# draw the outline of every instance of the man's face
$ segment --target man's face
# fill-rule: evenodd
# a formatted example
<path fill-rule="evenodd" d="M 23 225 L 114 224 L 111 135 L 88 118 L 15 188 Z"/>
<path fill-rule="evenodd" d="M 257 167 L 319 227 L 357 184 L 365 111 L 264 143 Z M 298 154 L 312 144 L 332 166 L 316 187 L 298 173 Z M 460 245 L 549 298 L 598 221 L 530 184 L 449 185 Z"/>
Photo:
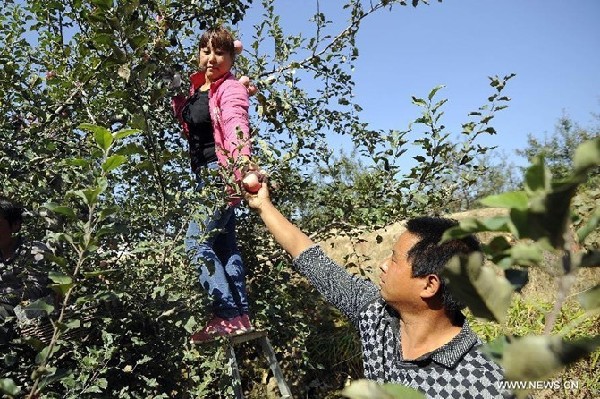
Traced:
<path fill-rule="evenodd" d="M 399 237 L 392 250 L 392 255 L 384 261 L 380 268 L 380 292 L 385 301 L 392 304 L 396 303 L 400 304 L 413 302 L 419 298 L 419 293 L 421 289 L 422 278 L 416 277 L 412 277 L 412 266 L 408 259 L 408 251 L 419 241 L 418 237 L 407 231 Z"/>

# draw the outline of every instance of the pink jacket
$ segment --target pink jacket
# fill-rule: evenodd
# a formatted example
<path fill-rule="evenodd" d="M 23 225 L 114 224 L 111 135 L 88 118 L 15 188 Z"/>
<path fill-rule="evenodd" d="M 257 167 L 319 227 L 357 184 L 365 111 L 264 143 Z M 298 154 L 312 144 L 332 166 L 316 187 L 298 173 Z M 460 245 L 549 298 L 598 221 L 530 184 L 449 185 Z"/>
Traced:
<path fill-rule="evenodd" d="M 217 81 L 211 84 L 209 91 L 209 107 L 213 129 L 216 156 L 220 165 L 227 170 L 231 170 L 230 160 L 237 161 L 240 156 L 250 156 L 251 150 L 248 113 L 249 105 L 249 98 L 247 88 L 241 83 L 229 72 Z M 189 128 L 182 118 L 182 109 L 189 97 L 180 95 L 172 98 L 173 111 L 183 127 L 184 135 L 189 138 Z M 206 82 L 204 72 L 196 72 L 189 77 L 191 81 L 190 96 L 201 86 Z M 241 181 L 241 171 L 236 168 L 233 172 L 237 183 Z M 237 127 L 241 130 L 242 134 L 238 138 Z"/>

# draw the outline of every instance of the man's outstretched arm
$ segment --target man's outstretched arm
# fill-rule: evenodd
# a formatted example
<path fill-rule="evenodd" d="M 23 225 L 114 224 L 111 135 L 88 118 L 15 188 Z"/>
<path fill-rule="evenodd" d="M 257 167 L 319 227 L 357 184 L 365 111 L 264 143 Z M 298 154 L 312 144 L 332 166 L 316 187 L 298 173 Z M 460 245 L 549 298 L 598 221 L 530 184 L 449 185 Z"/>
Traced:
<path fill-rule="evenodd" d="M 255 194 L 247 194 L 246 197 L 250 208 L 253 208 L 262 219 L 265 225 L 279 245 L 295 259 L 300 254 L 315 243 L 296 226 L 293 224 L 275 208 L 270 199 L 269 192 L 267 188 L 267 184 L 263 182 L 259 191 Z"/>
<path fill-rule="evenodd" d="M 326 300 L 345 314 L 357 325 L 360 315 L 360 310 L 368 303 L 379 297 L 379 290 L 372 282 L 357 276 L 352 275 L 344 268 L 334 262 L 304 233 L 283 216 L 274 206 L 270 200 L 268 190 L 264 182 L 256 194 L 247 193 L 246 198 L 250 207 L 254 209 L 261 217 L 266 226 L 276 240 L 294 259 L 293 265 L 296 270 L 305 276 L 316 289 L 324 296 Z"/>

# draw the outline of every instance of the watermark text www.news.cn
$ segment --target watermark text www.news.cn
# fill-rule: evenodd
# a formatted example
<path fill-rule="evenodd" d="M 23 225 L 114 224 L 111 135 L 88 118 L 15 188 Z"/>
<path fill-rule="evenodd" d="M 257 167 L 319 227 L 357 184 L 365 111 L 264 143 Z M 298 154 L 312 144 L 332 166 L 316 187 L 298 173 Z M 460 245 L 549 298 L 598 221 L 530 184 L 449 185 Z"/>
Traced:
<path fill-rule="evenodd" d="M 584 388 L 580 381 L 567 379 L 566 380 L 556 379 L 555 380 L 537 381 L 520 381 L 516 380 L 512 381 L 501 381 L 498 383 L 500 389 L 517 390 L 570 390 L 575 391 Z"/>

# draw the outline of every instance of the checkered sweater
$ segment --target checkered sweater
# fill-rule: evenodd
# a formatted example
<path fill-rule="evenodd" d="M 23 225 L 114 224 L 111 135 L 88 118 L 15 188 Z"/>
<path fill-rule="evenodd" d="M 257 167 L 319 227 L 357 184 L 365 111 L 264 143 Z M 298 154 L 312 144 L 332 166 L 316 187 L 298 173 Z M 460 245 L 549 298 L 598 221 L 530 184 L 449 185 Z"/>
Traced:
<path fill-rule="evenodd" d="M 304 274 L 320 293 L 332 304 L 348 316 L 357 328 L 360 335 L 363 351 L 364 374 L 366 378 L 382 383 L 387 382 L 399 383 L 422 391 L 429 398 L 487 398 L 510 397 L 510 392 L 501 392 L 497 382 L 503 379 L 502 370 L 497 364 L 485 357 L 479 349 L 481 342 L 470 328 L 466 319 L 459 334 L 445 345 L 415 360 L 407 361 L 402 358 L 401 348 L 399 316 L 395 310 L 388 306 L 380 295 L 379 290 L 372 282 L 350 274 L 326 256 L 320 247 L 312 246 L 300 254 L 294 261 L 294 266 L 300 273 Z"/>

